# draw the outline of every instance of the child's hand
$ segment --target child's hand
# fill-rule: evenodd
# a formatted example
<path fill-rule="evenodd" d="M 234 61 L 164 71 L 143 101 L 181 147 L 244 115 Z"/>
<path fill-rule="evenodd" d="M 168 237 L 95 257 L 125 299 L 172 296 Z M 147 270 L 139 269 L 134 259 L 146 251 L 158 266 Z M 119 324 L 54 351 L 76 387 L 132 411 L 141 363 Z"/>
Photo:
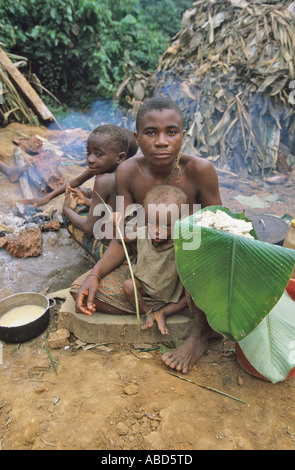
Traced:
<path fill-rule="evenodd" d="M 50 200 L 50 194 L 40 198 L 25 199 L 21 201 L 24 204 L 31 204 L 35 206 L 36 207 L 41 206 L 47 204 Z"/>
<path fill-rule="evenodd" d="M 68 184 L 66 188 L 64 204 L 64 207 L 68 207 L 72 209 L 73 211 L 76 207 L 78 198 L 73 189 L 74 188 L 71 188 L 69 184 Z"/>
<path fill-rule="evenodd" d="M 81 201 L 78 202 L 80 203 L 86 206 L 86 207 L 90 207 L 92 202 L 93 192 L 91 189 L 87 188 L 87 189 L 82 187 L 77 190 L 82 194 L 84 198 L 84 202 L 82 202 L 82 198 L 81 197 Z"/>
<path fill-rule="evenodd" d="M 76 295 L 76 312 L 88 315 L 92 315 L 92 314 L 96 309 L 94 302 L 95 295 L 98 289 L 99 281 L 95 276 L 89 276 L 83 284 L 78 291 Z"/>
<path fill-rule="evenodd" d="M 76 188 L 71 188 L 72 195 L 75 199 L 76 197 L 77 204 L 80 204 L 85 205 L 86 199 L 85 195 L 84 194 L 80 189 Z"/>

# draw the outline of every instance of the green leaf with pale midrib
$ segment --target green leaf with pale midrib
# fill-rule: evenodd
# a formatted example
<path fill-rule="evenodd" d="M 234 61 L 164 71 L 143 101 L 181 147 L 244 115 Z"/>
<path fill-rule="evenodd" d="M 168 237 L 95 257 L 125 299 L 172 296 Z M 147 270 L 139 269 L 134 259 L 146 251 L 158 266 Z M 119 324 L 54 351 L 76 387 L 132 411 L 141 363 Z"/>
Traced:
<path fill-rule="evenodd" d="M 289 373 L 295 366 L 291 346 L 295 338 L 295 303 L 291 298 L 285 290 L 279 301 L 271 311 L 251 333 L 245 338 L 238 343 L 250 364 L 262 375 L 273 383 L 276 383 L 286 379 Z"/>
<path fill-rule="evenodd" d="M 191 295 L 195 304 L 205 312 L 209 323 L 213 329 L 235 341 L 239 341 L 251 332 L 273 308 L 282 295 L 289 281 L 295 262 L 295 251 L 260 241 L 230 234 L 222 231 L 198 226 L 195 221 L 195 214 L 178 222 L 179 237 L 174 240 L 177 266 L 180 277 L 185 287 Z M 187 243 L 192 230 L 196 233 L 201 230 L 201 245 L 195 250 L 183 250 L 183 243 Z M 234 213 L 225 208 L 225 211 L 234 217 Z M 216 211 L 216 206 L 211 209 Z M 217 208 L 223 210 L 222 206 Z"/>

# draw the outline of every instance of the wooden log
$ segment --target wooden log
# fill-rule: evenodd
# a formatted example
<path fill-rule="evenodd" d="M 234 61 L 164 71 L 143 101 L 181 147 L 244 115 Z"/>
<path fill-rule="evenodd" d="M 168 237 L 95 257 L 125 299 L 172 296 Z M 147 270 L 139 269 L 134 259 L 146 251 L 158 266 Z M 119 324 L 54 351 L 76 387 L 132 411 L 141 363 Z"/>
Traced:
<path fill-rule="evenodd" d="M 50 120 L 51 121 L 55 121 L 54 117 L 51 112 L 46 106 L 36 92 L 8 57 L 0 46 L 0 67 L 6 70 L 15 85 L 32 108 L 35 113 L 44 121 Z"/>

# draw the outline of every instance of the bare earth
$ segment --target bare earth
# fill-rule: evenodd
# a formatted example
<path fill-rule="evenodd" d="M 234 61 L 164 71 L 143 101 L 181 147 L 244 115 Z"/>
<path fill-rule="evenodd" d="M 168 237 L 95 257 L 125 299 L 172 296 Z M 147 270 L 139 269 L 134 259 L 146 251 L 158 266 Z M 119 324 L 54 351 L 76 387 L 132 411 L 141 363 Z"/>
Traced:
<path fill-rule="evenodd" d="M 168 372 L 184 377 L 161 363 L 162 348 L 142 351 L 134 345 L 111 344 L 85 350 L 73 335 L 67 348 L 49 350 L 56 363 L 56 372 L 43 345 L 47 335 L 45 331 L 40 337 L 21 345 L 3 344 L 0 357 L 1 390 L 0 399 L 0 449 L 7 450 L 31 449 L 36 450 L 176 450 L 189 452 L 195 450 L 276 450 L 295 449 L 295 378 L 275 385 L 251 376 L 237 363 L 233 344 L 226 339 L 211 343 L 208 351 L 185 377 L 194 383 L 184 381 Z M 0 250 L 1 284 L 0 298 L 22 291 L 53 292 L 68 287 L 75 278 L 91 265 L 82 250 L 74 244 L 65 231 L 44 235 L 44 253 L 36 259 L 16 260 L 8 255 L 4 249 Z M 265 209 L 246 209 L 246 215 L 265 212 L 280 216 L 286 213 L 294 215 L 294 202 L 291 197 L 291 188 L 285 185 L 274 185 L 269 191 L 263 187 L 261 179 L 252 180 L 240 179 L 233 190 L 221 185 L 223 204 L 240 213 L 244 207 L 233 197 L 239 194 L 264 196 L 279 193 L 279 199 L 268 203 Z M 1 211 L 9 211 L 21 197 L 18 184 L 10 184 L 5 176 L 0 174 L 1 193 L 0 197 Z M 0 131 L 2 161 L 12 164 L 11 155 L 13 129 Z M 51 309 L 50 333 L 57 328 L 58 309 L 62 301 L 58 301 L 56 308 Z M 61 168 L 67 178 L 81 171 L 81 167 L 65 166 Z M 52 136 L 44 130 L 20 127 L 21 132 Z M 245 403 L 200 386 L 215 388 Z M 56 208 L 61 208 L 63 196 L 52 201 Z M 219 174 L 221 183 L 226 175 Z"/>

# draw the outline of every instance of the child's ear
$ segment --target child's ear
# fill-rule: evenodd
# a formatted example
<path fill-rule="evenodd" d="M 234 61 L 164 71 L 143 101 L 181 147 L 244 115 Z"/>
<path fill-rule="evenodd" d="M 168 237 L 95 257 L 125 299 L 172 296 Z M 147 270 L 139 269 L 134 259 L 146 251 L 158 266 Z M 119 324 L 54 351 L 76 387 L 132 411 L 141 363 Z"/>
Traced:
<path fill-rule="evenodd" d="M 127 156 L 126 152 L 123 152 L 119 153 L 119 154 L 117 158 L 117 164 L 119 165 L 122 161 L 126 160 Z"/>
<path fill-rule="evenodd" d="M 138 132 L 134 131 L 136 132 L 133 132 L 134 138 L 139 149 L 138 138 Z"/>

